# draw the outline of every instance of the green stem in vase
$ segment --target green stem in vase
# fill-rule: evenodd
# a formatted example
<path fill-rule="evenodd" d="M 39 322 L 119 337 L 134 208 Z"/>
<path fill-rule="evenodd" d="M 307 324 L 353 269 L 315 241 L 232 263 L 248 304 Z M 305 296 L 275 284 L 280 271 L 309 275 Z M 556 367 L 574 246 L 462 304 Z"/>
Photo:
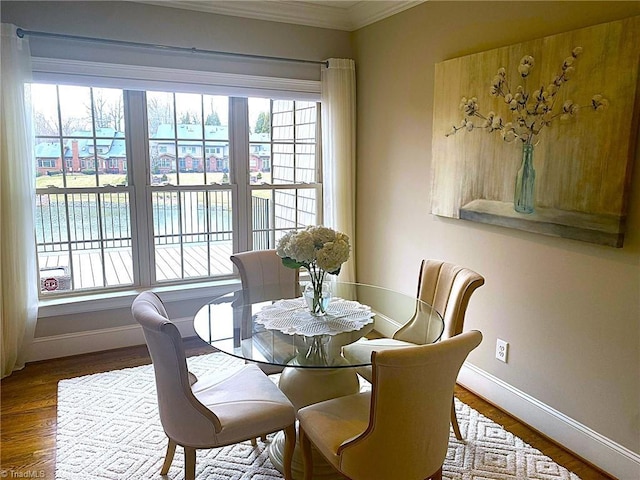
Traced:
<path fill-rule="evenodd" d="M 312 310 L 315 313 L 319 313 L 323 314 L 326 313 L 324 304 L 323 299 L 323 283 L 325 278 L 326 272 L 312 264 L 309 269 L 313 291 Z"/>

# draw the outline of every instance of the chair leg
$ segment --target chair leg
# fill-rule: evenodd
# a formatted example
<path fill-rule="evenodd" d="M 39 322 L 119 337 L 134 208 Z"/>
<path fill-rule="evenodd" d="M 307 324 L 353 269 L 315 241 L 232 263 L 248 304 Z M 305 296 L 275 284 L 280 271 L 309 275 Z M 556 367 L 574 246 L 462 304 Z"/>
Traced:
<path fill-rule="evenodd" d="M 195 480 L 195 473 L 196 453 L 196 449 L 192 448 L 184 447 L 185 461 L 185 480 Z"/>
<path fill-rule="evenodd" d="M 312 480 L 313 474 L 313 467 L 311 447 L 311 443 L 309 439 L 301 426 L 299 426 L 299 432 L 300 444 L 302 449 L 302 453 L 304 470 L 304 480 Z"/>
<path fill-rule="evenodd" d="M 257 438 L 252 438 L 251 441 L 251 445 L 254 447 L 258 446 L 257 445 Z M 268 435 L 264 434 L 260 436 L 260 438 L 262 442 L 266 442 L 267 440 L 267 436 Z"/>
<path fill-rule="evenodd" d="M 168 443 L 164 462 L 162 466 L 160 474 L 165 476 L 168 472 L 175 454 L 176 447 L 176 443 L 171 439 L 169 439 Z"/>
<path fill-rule="evenodd" d="M 451 424 L 453 428 L 456 438 L 461 441 L 464 441 L 463 437 L 462 437 L 458 423 L 455 408 L 455 402 L 453 398 L 452 397 L 451 412 Z"/>
<path fill-rule="evenodd" d="M 296 433 L 295 424 L 292 424 L 284 429 L 285 439 L 285 445 L 283 463 L 285 480 L 293 480 L 292 467 L 292 462 L 296 441 Z"/>

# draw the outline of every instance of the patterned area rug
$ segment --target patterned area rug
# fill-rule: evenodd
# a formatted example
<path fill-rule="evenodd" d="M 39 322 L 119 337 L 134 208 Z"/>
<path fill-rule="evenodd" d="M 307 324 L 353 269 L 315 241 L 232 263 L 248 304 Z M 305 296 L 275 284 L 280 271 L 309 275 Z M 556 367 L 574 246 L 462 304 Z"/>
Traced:
<path fill-rule="evenodd" d="M 58 398 L 56 480 L 110 480 L 183 479 L 183 453 L 179 446 L 167 478 L 159 475 L 167 442 L 158 417 L 153 369 L 149 365 L 64 380 L 59 383 Z M 560 479 L 579 480 L 578 476 L 568 471 L 476 411 L 456 400 L 456 406 L 460 428 L 468 443 L 461 443 L 451 434 L 448 453 L 444 468 L 444 477 L 450 480 L 465 480 Z M 198 451 L 196 465 L 197 480 L 274 480 L 284 478 L 270 463 L 265 444 L 259 441 L 256 449 L 249 442 L 217 449 Z M 224 354 L 214 353 L 188 359 L 189 367 L 196 375 L 214 370 L 235 369 L 242 365 L 241 361 Z"/>

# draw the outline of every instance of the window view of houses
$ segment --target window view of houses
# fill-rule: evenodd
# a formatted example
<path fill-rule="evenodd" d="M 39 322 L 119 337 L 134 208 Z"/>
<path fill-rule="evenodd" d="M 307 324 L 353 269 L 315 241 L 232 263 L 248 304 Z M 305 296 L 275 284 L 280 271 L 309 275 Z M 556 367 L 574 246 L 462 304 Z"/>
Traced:
<path fill-rule="evenodd" d="M 320 183 L 317 145 L 319 108 L 315 102 L 148 91 L 144 92 L 79 86 L 31 84 L 34 110 L 36 197 L 36 239 L 42 294 L 53 294 L 68 290 L 92 290 L 140 284 L 142 277 L 151 285 L 166 282 L 177 282 L 233 274 L 233 267 L 228 257 L 236 249 L 272 248 L 284 232 L 317 222 Z M 231 105 L 245 109 L 248 125 L 230 121 Z M 235 191 L 247 198 L 238 202 Z M 238 238 L 251 239 L 239 245 Z M 248 182 L 240 189 L 238 180 Z"/>
<path fill-rule="evenodd" d="M 48 114 L 41 110 L 35 115 L 39 120 L 36 126 L 37 141 L 35 147 L 36 175 L 53 177 L 65 173 L 69 175 L 122 175 L 121 181 L 126 182 L 127 156 L 124 126 L 124 114 L 121 97 L 106 103 L 103 93 L 97 96 L 103 108 L 91 110 L 91 99 L 87 98 L 84 112 L 80 111 L 78 117 L 68 118 L 62 125 L 62 142 L 58 128 L 58 117 L 64 118 L 63 113 L 51 109 Z M 167 182 L 171 173 L 219 173 L 210 177 L 219 183 L 229 183 L 229 124 L 222 124 L 218 110 L 212 109 L 205 117 L 204 125 L 201 120 L 204 115 L 185 110 L 174 118 L 173 107 L 164 93 L 148 92 L 148 111 L 149 157 L 153 183 Z M 271 127 L 270 104 L 262 99 L 255 99 L 265 110 L 256 112 L 254 125 L 250 125 L 249 138 L 249 165 L 252 183 L 268 183 L 271 171 Z M 221 102 L 228 102 L 228 97 L 216 97 L 217 103 L 227 109 Z M 315 130 L 315 118 L 310 116 L 309 125 Z M 311 131 L 306 137 L 315 141 L 315 131 Z M 50 85 L 38 85 L 39 89 L 49 90 Z M 37 182 L 43 184 L 52 184 L 50 179 Z M 313 110 L 309 112 L 315 115 L 315 106 L 312 102 Z M 95 127 L 92 123 L 92 113 L 95 117 Z M 80 125 L 84 128 L 69 129 Z M 287 123 L 292 120 L 280 118 Z M 298 137 L 303 132 L 298 128 Z"/>
<path fill-rule="evenodd" d="M 66 172 L 73 174 L 89 174 L 93 176 L 96 172 L 114 174 L 126 174 L 127 165 L 126 158 L 126 144 L 124 138 L 124 133 L 108 127 L 97 127 L 94 141 L 92 131 L 77 130 L 70 133 L 69 138 L 62 144 L 58 141 L 45 141 L 36 144 L 34 153 L 36 160 L 36 176 L 46 175 L 51 176 L 63 174 L 63 161 Z"/>
<path fill-rule="evenodd" d="M 198 172 L 229 173 L 229 154 L 228 127 L 219 125 L 179 124 L 175 130 L 172 124 L 159 124 L 149 143 L 150 148 L 151 170 L 153 175 L 164 175 L 178 172 L 187 173 Z M 94 140 L 92 131 L 75 130 L 70 133 L 68 139 L 62 144 L 58 141 L 43 141 L 35 145 L 36 175 L 56 176 L 63 173 L 63 161 L 65 171 L 70 174 L 103 174 L 126 175 L 127 169 L 126 143 L 124 137 L 124 133 L 109 127 L 96 127 Z M 267 173 L 271 171 L 270 133 L 250 133 L 250 170 L 254 173 Z"/>

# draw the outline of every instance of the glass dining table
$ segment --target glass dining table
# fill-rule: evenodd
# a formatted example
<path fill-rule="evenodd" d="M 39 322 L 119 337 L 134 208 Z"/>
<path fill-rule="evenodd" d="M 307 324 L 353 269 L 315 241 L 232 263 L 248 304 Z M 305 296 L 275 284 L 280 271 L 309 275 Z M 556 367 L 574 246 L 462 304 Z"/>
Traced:
<path fill-rule="evenodd" d="M 280 285 L 266 285 L 249 289 L 241 289 L 215 298 L 199 309 L 194 318 L 194 328 L 198 336 L 217 350 L 246 361 L 262 364 L 266 372 L 282 370 L 278 385 L 297 409 L 311 404 L 345 395 L 357 393 L 361 387 L 355 368 L 372 365 L 370 359 L 354 361 L 342 356 L 342 347 L 367 337 L 391 337 L 398 329 L 410 325 L 426 344 L 438 341 L 443 333 L 444 323 L 439 313 L 428 304 L 412 296 L 381 287 L 357 283 L 331 282 L 332 299 L 323 316 L 311 315 L 305 298 L 282 298 Z M 282 472 L 283 440 L 277 436 L 270 446 L 269 455 L 273 464 Z M 314 478 L 342 478 L 327 464 L 314 467 Z M 294 478 L 301 478 L 301 460 L 297 454 L 294 458 Z"/>

